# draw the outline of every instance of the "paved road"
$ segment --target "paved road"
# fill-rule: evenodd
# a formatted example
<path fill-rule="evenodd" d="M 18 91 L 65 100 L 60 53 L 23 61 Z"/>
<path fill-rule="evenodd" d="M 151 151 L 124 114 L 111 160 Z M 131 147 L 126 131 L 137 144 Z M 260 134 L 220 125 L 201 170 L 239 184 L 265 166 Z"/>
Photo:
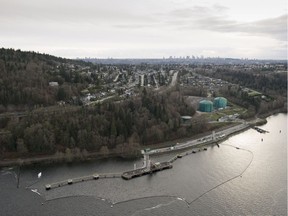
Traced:
<path fill-rule="evenodd" d="M 173 74 L 171 82 L 169 87 L 174 87 L 176 85 L 177 81 L 178 71 L 177 72 L 173 72 L 175 73 Z"/>
<path fill-rule="evenodd" d="M 212 138 L 212 134 L 210 135 L 204 136 L 201 138 L 191 140 L 181 143 L 177 143 L 175 146 L 157 149 L 154 149 L 149 151 L 149 155 L 157 154 L 162 153 L 174 151 L 184 149 L 198 145 L 208 143 L 213 141 Z M 245 123 L 242 123 L 242 124 L 223 130 L 216 133 L 215 132 L 215 137 L 214 141 L 220 141 L 224 139 L 228 136 L 232 134 L 243 130 L 249 127 L 249 124 Z"/>

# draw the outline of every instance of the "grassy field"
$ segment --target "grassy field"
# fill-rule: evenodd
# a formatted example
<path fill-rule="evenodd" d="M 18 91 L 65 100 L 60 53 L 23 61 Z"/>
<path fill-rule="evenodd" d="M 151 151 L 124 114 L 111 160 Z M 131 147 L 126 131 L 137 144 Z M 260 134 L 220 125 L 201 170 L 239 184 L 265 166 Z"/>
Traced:
<path fill-rule="evenodd" d="M 236 114 L 237 113 L 241 115 L 242 114 L 248 111 L 246 109 L 234 104 L 230 103 L 228 107 L 224 109 L 220 110 L 214 110 L 213 112 L 209 113 L 204 113 L 209 120 L 212 121 L 216 121 L 220 118 L 224 116 Z"/>

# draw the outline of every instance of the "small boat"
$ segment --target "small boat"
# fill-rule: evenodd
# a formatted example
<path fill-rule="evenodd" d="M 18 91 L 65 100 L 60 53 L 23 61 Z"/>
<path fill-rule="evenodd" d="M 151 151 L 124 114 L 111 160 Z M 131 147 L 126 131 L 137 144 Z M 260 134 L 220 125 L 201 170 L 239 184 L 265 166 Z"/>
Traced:
<path fill-rule="evenodd" d="M 52 189 L 51 188 L 51 186 L 52 185 L 49 184 L 45 185 L 45 189 L 48 190 Z"/>
<path fill-rule="evenodd" d="M 98 174 L 94 174 L 93 177 L 93 179 L 97 180 L 98 178 L 99 180 L 99 175 Z"/>
<path fill-rule="evenodd" d="M 204 151 L 207 151 L 207 148 L 204 148 Z"/>

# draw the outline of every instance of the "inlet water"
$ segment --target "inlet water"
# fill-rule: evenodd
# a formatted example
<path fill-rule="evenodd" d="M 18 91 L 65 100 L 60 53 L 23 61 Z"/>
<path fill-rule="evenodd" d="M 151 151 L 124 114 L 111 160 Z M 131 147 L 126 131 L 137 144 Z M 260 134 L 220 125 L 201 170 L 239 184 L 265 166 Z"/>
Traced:
<path fill-rule="evenodd" d="M 135 163 L 140 166 L 142 160 L 126 161 L 118 159 L 110 159 L 91 162 L 46 166 L 35 166 L 21 169 L 20 188 L 16 188 L 16 178 L 17 168 L 7 169 L 2 169 L 0 175 L 0 215 L 113 215 L 229 215 L 287 215 L 287 114 L 279 114 L 267 118 L 268 123 L 260 127 L 270 132 L 263 134 L 251 129 L 230 138 L 217 147 L 208 147 L 208 150 L 189 155 L 176 161 L 171 169 L 127 181 L 120 179 L 103 179 L 75 184 L 47 191 L 44 186 L 49 183 L 94 173 L 121 172 L 132 169 Z M 158 157 L 152 159 L 156 161 L 162 161 L 175 155 L 171 154 Z M 37 177 L 41 171 L 41 178 Z"/>

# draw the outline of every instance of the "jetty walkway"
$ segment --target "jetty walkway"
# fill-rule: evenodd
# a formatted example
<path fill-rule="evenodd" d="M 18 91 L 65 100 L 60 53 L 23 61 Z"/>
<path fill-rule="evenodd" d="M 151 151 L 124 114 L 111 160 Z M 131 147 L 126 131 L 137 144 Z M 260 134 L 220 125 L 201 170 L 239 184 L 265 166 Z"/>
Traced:
<path fill-rule="evenodd" d="M 151 174 L 155 172 L 160 171 L 165 169 L 169 169 L 173 167 L 172 166 L 171 162 L 163 162 L 161 163 L 156 163 L 149 168 L 146 167 L 138 169 L 125 172 L 122 174 L 122 178 L 126 180 L 129 180 L 133 178 L 143 176 L 141 175 Z"/>
<path fill-rule="evenodd" d="M 122 174 L 123 173 L 105 173 L 99 174 L 95 173 L 95 174 L 79 177 L 69 179 L 45 185 L 45 189 L 47 190 L 73 184 L 73 183 L 77 183 L 86 181 L 95 180 L 106 178 L 121 178 Z"/>

